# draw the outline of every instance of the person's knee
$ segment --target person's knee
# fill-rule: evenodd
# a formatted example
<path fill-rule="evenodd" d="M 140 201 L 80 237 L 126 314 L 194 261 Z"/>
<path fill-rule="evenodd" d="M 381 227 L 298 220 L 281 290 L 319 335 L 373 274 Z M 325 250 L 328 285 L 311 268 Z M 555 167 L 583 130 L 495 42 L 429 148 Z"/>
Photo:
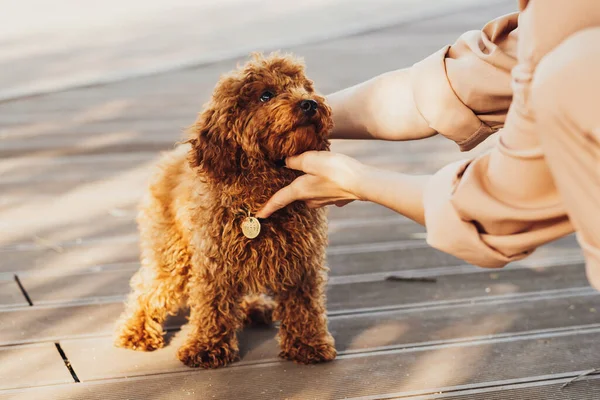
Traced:
<path fill-rule="evenodd" d="M 566 39 L 552 51 L 542 58 L 536 69 L 530 89 L 530 107 L 537 118 L 544 118 L 561 114 L 577 109 L 584 103 L 588 103 L 598 96 L 600 89 L 600 27 L 586 29 L 576 33 Z"/>

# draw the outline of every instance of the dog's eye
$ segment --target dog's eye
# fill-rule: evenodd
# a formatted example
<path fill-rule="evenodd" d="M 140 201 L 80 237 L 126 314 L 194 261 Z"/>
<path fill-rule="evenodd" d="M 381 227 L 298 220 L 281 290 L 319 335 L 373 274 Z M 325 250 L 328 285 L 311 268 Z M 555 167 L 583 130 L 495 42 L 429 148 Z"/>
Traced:
<path fill-rule="evenodd" d="M 259 98 L 261 102 L 267 102 L 273 98 L 274 96 L 274 94 L 270 91 L 266 91 L 261 94 L 260 98 Z"/>

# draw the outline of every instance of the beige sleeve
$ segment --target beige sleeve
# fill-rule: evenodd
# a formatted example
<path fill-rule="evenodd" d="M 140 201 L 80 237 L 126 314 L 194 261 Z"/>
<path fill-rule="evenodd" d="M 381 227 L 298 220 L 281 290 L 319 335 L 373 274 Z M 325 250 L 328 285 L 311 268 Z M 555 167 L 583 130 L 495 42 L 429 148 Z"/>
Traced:
<path fill-rule="evenodd" d="M 512 68 L 516 65 L 516 54 L 518 13 L 513 13 L 489 22 L 481 31 L 471 31 L 464 34 L 451 46 L 447 46 L 412 67 L 410 73 L 411 87 L 417 109 L 432 129 L 457 143 L 462 151 L 470 150 L 503 126 L 512 97 L 510 73 Z"/>
<path fill-rule="evenodd" d="M 565 207 L 552 181 L 542 156 L 534 149 L 512 149 L 505 145 L 499 145 L 488 153 L 473 160 L 451 164 L 436 173 L 429 181 L 424 194 L 424 205 L 428 244 L 437 249 L 446 252 L 477 266 L 496 268 L 526 257 L 541 245 L 574 232 L 566 212 Z M 500 140 L 512 134 L 505 128 L 499 132 Z"/>
<path fill-rule="evenodd" d="M 531 80 L 535 73 L 535 62 L 560 41 L 555 25 L 544 25 L 545 31 L 531 21 L 536 15 L 529 8 L 520 15 L 520 41 L 518 51 L 520 63 L 512 69 L 513 80 L 504 68 L 489 69 L 489 73 L 472 74 L 475 83 L 465 84 L 466 72 L 449 66 L 459 60 L 446 56 L 445 61 L 448 79 L 447 91 L 439 91 L 449 106 L 451 116 L 445 115 L 445 110 L 430 109 L 429 117 L 441 132 L 466 148 L 480 140 L 492 129 L 493 123 L 485 119 L 487 112 L 494 111 L 494 104 L 504 104 L 509 98 L 502 89 L 509 79 L 514 91 L 504 125 L 497 134 L 497 143 L 490 151 L 474 159 L 449 165 L 439 171 L 430 179 L 424 193 L 424 206 L 429 245 L 473 264 L 484 267 L 501 267 L 510 262 L 526 257 L 541 245 L 573 232 L 574 228 L 568 216 L 563 194 L 558 189 L 540 138 L 540 127 L 535 118 L 536 113 L 529 104 Z M 496 49 L 472 52 L 469 59 L 491 60 Z M 494 87 L 497 95 L 486 94 L 480 87 Z M 572 21 L 580 21 L 583 14 L 573 16 Z M 502 80 L 502 85 L 498 86 L 493 81 Z M 545 3 L 536 3 L 544 10 Z M 491 61 L 481 65 L 491 66 Z M 451 123 L 458 118 L 459 124 Z M 478 48 L 490 49 L 487 45 Z"/>

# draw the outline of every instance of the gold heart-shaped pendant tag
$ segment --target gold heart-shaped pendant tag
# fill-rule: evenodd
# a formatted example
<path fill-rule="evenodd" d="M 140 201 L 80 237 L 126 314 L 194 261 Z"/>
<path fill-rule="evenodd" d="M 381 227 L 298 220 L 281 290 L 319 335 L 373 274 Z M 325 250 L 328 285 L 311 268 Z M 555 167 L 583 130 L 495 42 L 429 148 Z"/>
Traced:
<path fill-rule="evenodd" d="M 260 222 L 256 218 L 252 217 L 246 217 L 242 223 L 242 231 L 245 237 L 252 239 L 256 238 L 259 235 L 261 228 Z"/>

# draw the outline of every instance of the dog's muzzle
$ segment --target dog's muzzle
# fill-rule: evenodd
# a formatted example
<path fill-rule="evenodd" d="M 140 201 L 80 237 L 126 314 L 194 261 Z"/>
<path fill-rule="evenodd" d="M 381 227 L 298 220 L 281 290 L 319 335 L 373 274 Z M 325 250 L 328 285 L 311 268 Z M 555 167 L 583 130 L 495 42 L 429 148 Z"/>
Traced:
<path fill-rule="evenodd" d="M 302 100 L 299 104 L 299 106 L 302 111 L 306 116 L 310 117 L 314 116 L 318 108 L 318 103 L 314 100 Z"/>

